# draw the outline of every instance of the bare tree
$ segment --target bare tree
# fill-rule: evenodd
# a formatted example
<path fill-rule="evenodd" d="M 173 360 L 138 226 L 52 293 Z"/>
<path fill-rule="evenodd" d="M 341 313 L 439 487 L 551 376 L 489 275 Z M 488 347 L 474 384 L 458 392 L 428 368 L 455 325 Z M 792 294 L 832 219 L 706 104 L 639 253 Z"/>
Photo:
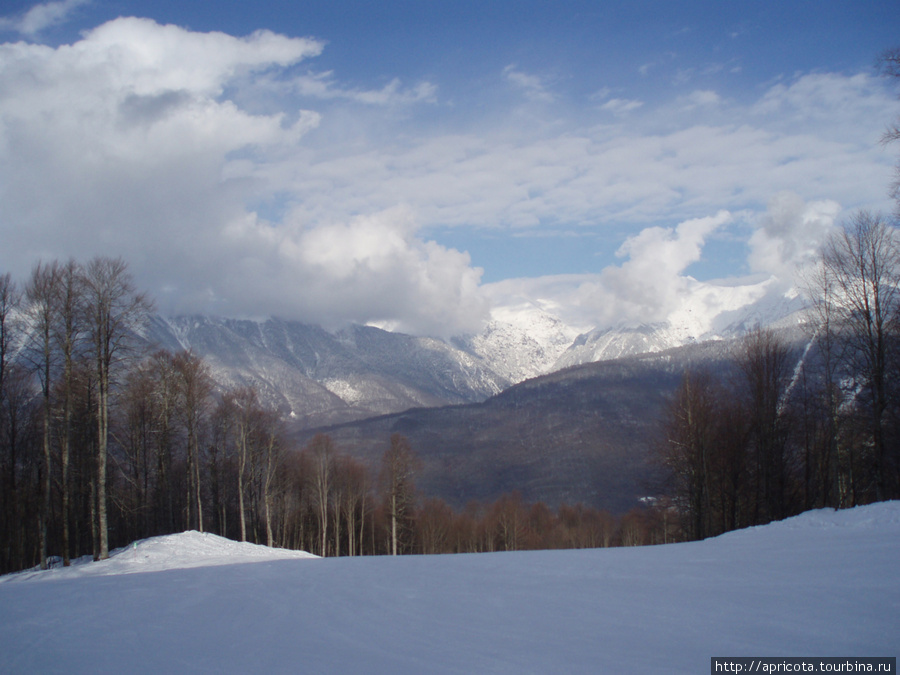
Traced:
<path fill-rule="evenodd" d="M 279 472 L 283 450 L 283 439 L 278 418 L 274 414 L 266 412 L 262 414 L 260 428 L 261 437 L 260 441 L 263 447 L 262 487 L 267 547 L 275 547 L 275 540 L 273 526 L 275 496 L 277 479 Z"/>
<path fill-rule="evenodd" d="M 450 536 L 453 524 L 454 515 L 452 509 L 443 501 L 437 498 L 430 498 L 425 500 L 419 512 L 417 520 L 417 531 L 420 549 L 423 554 L 435 554 L 447 552 L 450 541 Z"/>
<path fill-rule="evenodd" d="M 390 529 L 390 547 L 392 555 L 397 555 L 401 548 L 401 539 L 406 539 L 411 529 L 411 520 L 415 504 L 416 494 L 414 479 L 419 463 L 407 439 L 396 433 L 391 436 L 389 447 L 382 458 L 381 478 Z"/>
<path fill-rule="evenodd" d="M 521 549 L 526 533 L 526 519 L 524 507 L 521 495 L 517 490 L 509 494 L 504 494 L 493 504 L 487 516 L 492 528 L 495 541 L 494 547 L 498 550 L 513 551 Z"/>
<path fill-rule="evenodd" d="M 337 466 L 337 479 L 341 484 L 339 510 L 347 527 L 347 555 L 352 556 L 361 554 L 363 547 L 362 539 L 366 520 L 367 499 L 369 490 L 369 479 L 365 466 L 350 457 L 343 456 L 338 459 Z"/>
<path fill-rule="evenodd" d="M 663 424 L 664 439 L 662 449 L 663 462 L 671 472 L 674 494 L 683 511 L 689 514 L 689 537 L 701 540 L 713 533 L 712 487 L 714 483 L 713 468 L 713 454 L 717 445 L 717 403 L 719 395 L 711 377 L 708 373 L 687 371 L 683 376 L 680 387 L 666 409 Z"/>
<path fill-rule="evenodd" d="M 320 541 L 320 553 L 323 557 L 327 555 L 328 524 L 329 518 L 329 505 L 332 500 L 336 447 L 331 437 L 325 434 L 317 434 L 309 443 L 306 449 L 311 458 L 312 470 L 310 477 L 312 484 L 311 497 L 318 515 L 318 521 Z"/>
<path fill-rule="evenodd" d="M 48 522 L 50 515 L 51 483 L 51 380 L 56 354 L 54 347 L 53 336 L 58 318 L 56 298 L 60 281 L 60 268 L 55 261 L 48 264 L 40 262 L 34 267 L 26 289 L 31 344 L 29 352 L 39 379 L 43 404 L 43 451 L 39 471 L 41 490 L 41 499 L 39 513 L 39 536 L 40 564 L 42 569 L 48 569 L 47 552 Z"/>
<path fill-rule="evenodd" d="M 21 302 L 21 294 L 9 273 L 0 275 L 0 405 L 3 401 L 5 378 L 10 366 L 12 353 L 22 338 L 22 328 L 19 314 Z"/>
<path fill-rule="evenodd" d="M 212 438 L 209 447 L 210 477 L 210 488 L 215 518 L 215 526 L 219 535 L 227 537 L 227 512 L 225 496 L 227 492 L 225 475 L 229 461 L 236 453 L 235 429 L 237 413 L 233 395 L 226 394 L 220 398 L 212 416 L 211 426 Z"/>
<path fill-rule="evenodd" d="M 201 477 L 200 444 L 199 438 L 203 425 L 209 414 L 212 402 L 213 381 L 208 367 L 200 357 L 189 351 L 181 351 L 173 357 L 173 366 L 177 375 L 178 406 L 177 410 L 187 435 L 187 447 L 186 452 L 188 479 L 187 512 L 186 516 L 188 527 L 191 527 L 192 513 L 196 513 L 196 522 L 199 532 L 204 531 L 201 491 L 202 482 Z"/>
<path fill-rule="evenodd" d="M 152 354 L 144 367 L 153 385 L 150 395 L 151 412 L 153 416 L 153 424 L 156 482 L 154 493 L 154 509 L 156 513 L 156 533 L 169 532 L 176 530 L 175 505 L 175 492 L 173 486 L 173 440 L 178 392 L 178 375 L 174 368 L 173 357 L 169 352 L 160 350 Z"/>
<path fill-rule="evenodd" d="M 74 369 L 76 360 L 79 356 L 84 320 L 84 297 L 81 267 L 71 259 L 59 268 L 59 281 L 55 298 L 56 310 L 58 317 L 54 332 L 54 339 L 63 361 L 62 386 L 62 420 L 60 464 L 61 474 L 63 544 L 63 566 L 70 566 L 70 488 L 69 471 L 73 426 Z"/>
<path fill-rule="evenodd" d="M 238 485 L 239 517 L 241 536 L 241 541 L 247 541 L 246 495 L 247 475 L 256 436 L 256 428 L 260 412 L 256 391 L 249 387 L 242 387 L 225 394 L 223 398 L 225 406 L 232 408 L 236 411 L 235 429 L 236 433 L 236 443 L 238 458 L 238 468 L 237 473 Z"/>
<path fill-rule="evenodd" d="M 755 511 L 754 522 L 764 523 L 786 517 L 788 509 L 788 446 L 791 418 L 787 410 L 787 393 L 792 373 L 789 348 L 770 330 L 757 328 L 745 338 L 738 355 L 738 363 L 749 426 L 749 450 L 756 488 Z"/>
<path fill-rule="evenodd" d="M 819 506 L 844 506 L 841 482 L 840 453 L 838 441 L 841 429 L 841 409 L 845 399 L 841 384 L 841 370 L 845 355 L 843 344 L 839 338 L 840 318 L 837 314 L 839 295 L 833 271 L 820 260 L 818 265 L 810 269 L 804 282 L 805 292 L 809 299 L 807 314 L 809 319 L 806 325 L 812 330 L 812 341 L 816 347 L 814 357 L 816 362 L 813 368 L 808 367 L 809 361 L 805 358 L 803 374 L 808 396 L 813 400 L 807 403 L 806 425 L 807 431 L 806 446 L 814 446 L 808 454 L 805 468 L 808 473 L 815 472 L 815 486 L 819 493 Z M 810 377 L 808 370 L 814 371 Z"/>
<path fill-rule="evenodd" d="M 98 257 L 91 260 L 84 269 L 85 298 L 89 325 L 93 346 L 97 377 L 97 516 L 100 542 L 99 549 L 99 559 L 107 559 L 109 554 L 107 505 L 107 473 L 109 430 L 110 393 L 114 372 L 120 362 L 129 352 L 129 342 L 144 323 L 152 307 L 151 301 L 142 293 L 137 292 L 126 264 L 121 258 Z"/>
<path fill-rule="evenodd" d="M 889 379 L 900 322 L 900 250 L 895 229 L 880 216 L 864 211 L 856 213 L 848 224 L 827 242 L 822 255 L 822 265 L 834 283 L 834 291 L 831 295 L 829 311 L 837 325 L 836 334 L 843 344 L 852 372 L 856 374 L 864 388 L 869 417 L 869 429 L 872 436 L 876 500 L 888 497 L 887 478 L 888 473 L 885 434 L 885 416 L 894 398 Z"/>
<path fill-rule="evenodd" d="M 11 569 L 14 556 L 12 549 L 13 530 L 19 527 L 17 515 L 19 506 L 17 492 L 16 469 L 17 427 L 18 417 L 13 392 L 21 387 L 12 386 L 23 378 L 16 377 L 11 358 L 23 339 L 23 327 L 20 320 L 21 294 L 9 273 L 0 275 L 0 473 L 0 486 L 0 536 L 4 540 L 0 552 L 0 571 Z"/>

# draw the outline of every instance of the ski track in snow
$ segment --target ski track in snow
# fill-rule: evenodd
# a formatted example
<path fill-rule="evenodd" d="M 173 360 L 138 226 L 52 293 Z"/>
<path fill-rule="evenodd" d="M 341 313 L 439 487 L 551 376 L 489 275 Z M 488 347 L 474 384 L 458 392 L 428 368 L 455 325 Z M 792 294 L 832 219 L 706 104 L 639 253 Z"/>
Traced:
<path fill-rule="evenodd" d="M 193 532 L 145 540 L 119 551 L 107 561 L 0 577 L 0 673 L 164 672 L 475 673 L 708 673 L 710 656 L 896 656 L 900 626 L 900 502 L 889 502 L 843 511 L 819 510 L 777 523 L 730 533 L 707 541 L 654 547 L 458 555 L 303 560 L 282 558 L 311 555 L 243 544 Z"/>

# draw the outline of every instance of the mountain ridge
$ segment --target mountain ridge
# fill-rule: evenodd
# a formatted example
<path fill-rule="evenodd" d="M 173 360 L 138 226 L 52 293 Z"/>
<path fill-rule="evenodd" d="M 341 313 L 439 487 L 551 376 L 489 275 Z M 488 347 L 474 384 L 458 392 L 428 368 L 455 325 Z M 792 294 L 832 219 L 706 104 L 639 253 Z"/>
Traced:
<path fill-rule="evenodd" d="M 418 408 L 481 402 L 520 382 L 572 366 L 651 353 L 702 342 L 732 339 L 756 325 L 799 324 L 803 319 L 799 294 L 782 291 L 772 279 L 742 286 L 718 287 L 685 303 L 665 321 L 584 331 L 534 303 L 499 306 L 481 333 L 446 339 L 407 335 L 371 326 L 353 325 L 331 332 L 315 325 L 275 318 L 256 320 L 204 316 L 152 317 L 144 336 L 149 343 L 172 350 L 189 349 L 206 360 L 217 383 L 223 388 L 249 384 L 257 389 L 264 404 L 301 426 L 317 427 Z"/>

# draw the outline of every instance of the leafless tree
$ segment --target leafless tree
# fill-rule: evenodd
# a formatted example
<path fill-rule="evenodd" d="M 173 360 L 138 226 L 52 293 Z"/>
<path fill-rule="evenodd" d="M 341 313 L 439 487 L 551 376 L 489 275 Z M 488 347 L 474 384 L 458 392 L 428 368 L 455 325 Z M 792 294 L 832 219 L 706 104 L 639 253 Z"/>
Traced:
<path fill-rule="evenodd" d="M 189 351 L 182 351 L 174 355 L 173 365 L 177 378 L 178 404 L 177 411 L 186 433 L 187 441 L 186 455 L 188 478 L 187 512 L 186 516 L 188 527 L 192 527 L 192 513 L 196 513 L 196 524 L 199 531 L 204 532 L 203 510 L 201 490 L 202 482 L 201 478 L 200 437 L 212 405 L 211 397 L 214 384 L 207 365 L 200 357 Z"/>
<path fill-rule="evenodd" d="M 241 387 L 225 394 L 226 405 L 232 406 L 236 411 L 235 427 L 238 458 L 237 478 L 238 482 L 239 517 L 241 536 L 241 541 L 247 541 L 247 522 L 246 513 L 247 503 L 246 492 L 248 471 L 252 460 L 253 446 L 256 439 L 256 428 L 260 412 L 256 391 L 249 387 Z"/>
<path fill-rule="evenodd" d="M 173 364 L 173 355 L 166 351 L 160 350 L 153 353 L 143 367 L 153 384 L 150 399 L 153 422 L 156 483 L 154 493 L 154 508 L 156 512 L 156 529 L 158 533 L 174 531 L 176 527 L 175 508 L 175 491 L 173 485 L 174 442 L 173 437 L 176 424 L 176 413 L 178 406 L 178 375 Z"/>
<path fill-rule="evenodd" d="M 11 356 L 22 338 L 22 327 L 20 317 L 21 294 L 9 273 L 5 273 L 0 276 L 0 405 L 2 405 L 6 376 L 11 364 Z"/>
<path fill-rule="evenodd" d="M 311 461 L 311 498 L 317 513 L 320 541 L 320 553 L 323 557 L 327 555 L 328 527 L 329 523 L 329 505 L 332 501 L 336 447 L 331 437 L 325 434 L 317 434 L 310 442 L 306 449 Z"/>
<path fill-rule="evenodd" d="M 276 415 L 268 412 L 262 414 L 260 422 L 261 443 L 263 450 L 262 482 L 263 506 L 267 546 L 271 547 L 276 546 L 272 519 L 276 516 L 274 507 L 279 471 L 282 467 L 281 459 L 283 454 L 284 444 L 279 421 Z"/>
<path fill-rule="evenodd" d="M 70 483 L 69 472 L 73 427 L 74 370 L 77 359 L 81 356 L 80 351 L 85 320 L 83 279 L 81 267 L 72 258 L 68 262 L 59 267 L 59 281 L 55 296 L 56 312 L 58 316 L 54 331 L 54 340 L 63 360 L 62 385 L 62 419 L 60 463 L 61 476 L 62 508 L 61 516 L 63 531 L 63 566 L 70 566 Z"/>
<path fill-rule="evenodd" d="M 836 325 L 835 334 L 842 342 L 852 371 L 859 379 L 864 388 L 869 415 L 869 428 L 872 436 L 876 499 L 885 499 L 888 495 L 887 479 L 889 458 L 896 464 L 896 457 L 888 458 L 885 436 L 885 416 L 896 397 L 888 379 L 896 357 L 896 344 L 900 322 L 900 251 L 896 230 L 880 216 L 864 211 L 856 213 L 848 224 L 827 242 L 822 255 L 822 263 L 834 284 L 829 311 Z"/>
<path fill-rule="evenodd" d="M 363 547 L 363 534 L 365 529 L 370 483 L 366 467 L 350 457 L 346 456 L 340 456 L 337 463 L 337 479 L 341 485 L 340 512 L 347 527 L 347 555 L 352 556 L 361 554 Z"/>
<path fill-rule="evenodd" d="M 416 526 L 420 549 L 423 554 L 435 554 L 448 552 L 451 532 L 453 525 L 454 515 L 452 509 L 442 500 L 435 498 L 430 498 L 425 500 L 417 515 Z"/>
<path fill-rule="evenodd" d="M 19 417 L 14 392 L 22 388 L 16 386 L 23 378 L 15 373 L 20 372 L 12 366 L 12 356 L 20 345 L 23 338 L 23 327 L 21 321 L 21 294 L 10 274 L 0 274 L 0 467 L 2 486 L 0 494 L 0 536 L 4 539 L 0 548 L 0 570 L 7 571 L 13 567 L 14 554 L 13 549 L 14 530 L 18 530 L 19 526 L 17 515 L 19 507 L 17 492 L 17 429 Z"/>
<path fill-rule="evenodd" d="M 110 405 L 110 390 L 117 365 L 129 354 L 130 341 L 143 325 L 153 305 L 145 294 L 137 292 L 125 262 L 120 258 L 97 257 L 91 260 L 84 269 L 85 299 L 97 373 L 97 516 L 100 542 L 99 549 L 99 559 L 108 559 L 109 551 L 107 502 L 107 475 Z"/>
<path fill-rule="evenodd" d="M 401 539 L 408 539 L 416 497 L 414 479 L 419 463 L 407 439 L 401 435 L 396 433 L 391 436 L 390 445 L 383 455 L 382 461 L 381 478 L 390 529 L 390 545 L 391 555 L 397 555 L 401 550 Z"/>
<path fill-rule="evenodd" d="M 61 278 L 59 264 L 55 262 L 49 263 L 39 262 L 33 269 L 26 290 L 28 319 L 31 345 L 29 353 L 40 383 L 43 406 L 43 452 L 39 470 L 41 490 L 41 505 L 39 511 L 39 536 L 40 564 L 42 569 L 47 569 L 48 523 L 50 515 L 51 483 L 51 428 L 52 414 L 51 401 L 52 373 L 56 359 L 53 336 L 58 318 L 56 299 Z"/>
<path fill-rule="evenodd" d="M 702 540 L 713 532 L 712 486 L 714 482 L 713 471 L 713 456 L 717 441 L 717 403 L 719 395 L 709 373 L 686 371 L 680 386 L 665 411 L 663 425 L 664 437 L 662 450 L 663 461 L 670 471 L 673 482 L 674 496 L 690 519 L 690 537 Z"/>
<path fill-rule="evenodd" d="M 791 420 L 787 407 L 787 394 L 792 374 L 789 348 L 770 330 L 756 327 L 744 340 L 737 357 L 748 422 L 750 463 L 755 479 L 755 523 L 764 523 L 786 517 L 788 509 L 788 479 L 789 467 L 788 448 Z"/>

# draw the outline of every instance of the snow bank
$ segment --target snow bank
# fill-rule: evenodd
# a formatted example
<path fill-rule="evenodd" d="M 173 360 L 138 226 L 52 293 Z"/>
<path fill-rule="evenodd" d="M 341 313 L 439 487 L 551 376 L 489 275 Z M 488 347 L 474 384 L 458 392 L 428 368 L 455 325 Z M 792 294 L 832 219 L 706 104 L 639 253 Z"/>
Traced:
<path fill-rule="evenodd" d="M 710 656 L 896 656 L 900 629 L 900 504 L 896 501 L 841 512 L 816 511 L 785 521 L 700 542 L 655 547 L 442 556 L 284 560 L 108 576 L 22 577 L 0 585 L 0 672 L 403 673 L 708 673 Z"/>
<path fill-rule="evenodd" d="M 192 531 L 139 540 L 129 546 L 111 551 L 109 559 L 95 562 L 89 555 L 73 561 L 71 567 L 63 568 L 60 560 L 49 570 L 32 569 L 15 574 L 0 576 L 0 582 L 66 579 L 89 576 L 104 576 L 245 563 L 287 559 L 306 559 L 319 557 L 303 551 L 274 548 L 243 542 L 238 542 L 212 534 Z"/>

